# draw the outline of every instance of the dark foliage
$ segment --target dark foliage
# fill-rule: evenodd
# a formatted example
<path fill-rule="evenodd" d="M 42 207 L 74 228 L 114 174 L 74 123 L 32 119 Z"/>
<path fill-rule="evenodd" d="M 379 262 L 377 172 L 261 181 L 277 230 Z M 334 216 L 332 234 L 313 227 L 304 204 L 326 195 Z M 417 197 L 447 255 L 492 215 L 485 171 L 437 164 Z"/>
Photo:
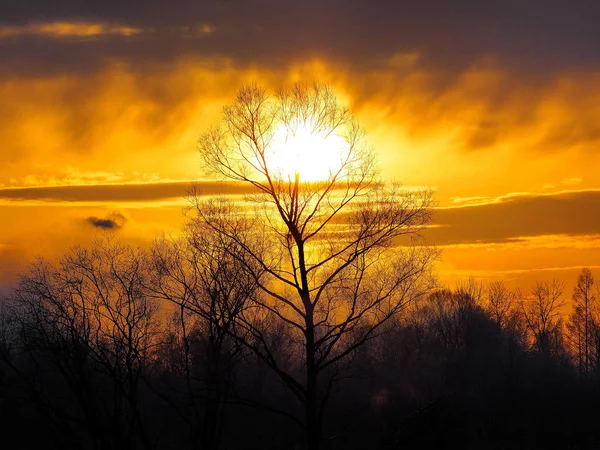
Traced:
<path fill-rule="evenodd" d="M 36 263 L 16 288 L 13 296 L 3 300 L 1 313 L 0 412 L 4 441 L 18 443 L 14 448 L 107 449 L 291 449 L 302 448 L 301 406 L 272 370 L 207 317 L 181 309 L 155 308 L 146 284 L 157 282 L 151 271 L 158 270 L 149 255 L 106 241 L 90 251 L 78 249 L 56 264 Z M 472 281 L 452 290 L 436 290 L 387 325 L 383 333 L 357 350 L 344 370 L 331 375 L 336 382 L 330 389 L 321 442 L 322 449 L 410 449 L 435 448 L 509 449 L 596 448 L 600 443 L 600 380 L 592 369 L 581 370 L 582 358 L 572 347 L 571 329 L 554 321 L 551 350 L 540 345 L 534 318 L 522 312 L 544 285 L 538 283 L 530 297 L 497 285 L 486 289 Z M 285 330 L 271 329 L 269 336 L 287 359 Z M 501 319 L 495 314 L 499 288 L 510 300 Z M 590 290 L 590 330 L 596 318 Z M 579 290 L 574 301 L 581 304 Z"/>

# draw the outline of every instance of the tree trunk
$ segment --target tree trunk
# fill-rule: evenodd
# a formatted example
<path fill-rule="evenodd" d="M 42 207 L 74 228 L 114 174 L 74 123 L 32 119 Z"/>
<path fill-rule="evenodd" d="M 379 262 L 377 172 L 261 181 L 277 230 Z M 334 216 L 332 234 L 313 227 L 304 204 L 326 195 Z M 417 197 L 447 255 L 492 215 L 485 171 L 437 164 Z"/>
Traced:
<path fill-rule="evenodd" d="M 218 386 L 213 386 L 209 391 L 205 413 L 202 432 L 202 448 L 206 450 L 216 450 L 219 446 L 219 436 L 221 407 L 221 395 Z"/>
<path fill-rule="evenodd" d="M 307 364 L 306 369 L 307 380 L 306 389 L 306 402 L 305 406 L 306 414 L 306 446 L 308 450 L 318 450 L 320 438 L 320 424 L 319 424 L 317 371 L 315 359 L 315 350 L 314 327 L 312 313 L 307 318 L 306 343 L 306 360 Z"/>

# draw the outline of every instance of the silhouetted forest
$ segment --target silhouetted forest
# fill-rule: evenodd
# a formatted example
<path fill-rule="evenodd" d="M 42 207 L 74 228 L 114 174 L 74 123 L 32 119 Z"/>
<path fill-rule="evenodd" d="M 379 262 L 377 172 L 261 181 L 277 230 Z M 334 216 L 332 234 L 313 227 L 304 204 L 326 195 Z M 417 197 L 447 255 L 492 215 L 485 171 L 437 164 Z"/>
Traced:
<path fill-rule="evenodd" d="M 283 380 L 252 348 L 258 341 L 238 320 L 256 288 L 255 281 L 218 256 L 182 240 L 160 240 L 149 250 L 136 249 L 107 236 L 88 248 L 76 247 L 53 263 L 37 259 L 22 276 L 12 295 L 1 302 L 0 421 L 5 442 L 15 442 L 18 448 L 105 449 L 217 449 L 291 449 L 303 447 L 302 405 Z M 329 384 L 322 387 L 326 399 L 319 444 L 323 449 L 462 448 L 592 448 L 600 443 L 600 325 L 599 292 L 589 269 L 582 270 L 572 297 L 559 281 L 539 282 L 528 291 L 509 290 L 501 281 L 484 285 L 470 278 L 454 288 L 434 288 L 384 324 L 384 329 L 356 348 L 344 363 L 326 368 Z M 302 371 L 302 364 L 291 343 L 295 339 L 285 327 L 275 327 L 268 314 L 260 314 L 262 336 L 289 372 Z"/>

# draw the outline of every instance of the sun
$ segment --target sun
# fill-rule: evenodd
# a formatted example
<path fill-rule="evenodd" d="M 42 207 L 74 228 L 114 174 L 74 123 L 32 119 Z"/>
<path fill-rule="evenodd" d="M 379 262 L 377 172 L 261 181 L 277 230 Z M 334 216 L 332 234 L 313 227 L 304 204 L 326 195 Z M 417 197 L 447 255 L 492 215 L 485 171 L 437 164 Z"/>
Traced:
<path fill-rule="evenodd" d="M 339 172 L 343 167 L 349 151 L 347 140 L 334 130 L 324 129 L 316 124 L 314 120 L 308 120 L 285 124 L 277 127 L 265 152 L 265 157 L 270 173 L 282 179 L 291 181 L 297 177 L 302 181 L 313 182 L 327 180 Z"/>

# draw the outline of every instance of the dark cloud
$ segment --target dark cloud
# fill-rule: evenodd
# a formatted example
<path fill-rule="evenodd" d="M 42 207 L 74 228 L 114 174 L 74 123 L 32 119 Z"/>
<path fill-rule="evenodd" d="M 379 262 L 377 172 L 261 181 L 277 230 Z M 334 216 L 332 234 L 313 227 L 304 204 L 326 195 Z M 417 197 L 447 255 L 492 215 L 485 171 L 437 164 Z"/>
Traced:
<path fill-rule="evenodd" d="M 542 73 L 549 69 L 581 68 L 600 65 L 600 51 L 597 44 L 600 40 L 600 3 L 595 0 L 504 0 L 451 2 L 444 0 L 377 2 L 365 0 L 246 1 L 242 0 L 177 0 L 173 1 L 119 0 L 90 1 L 4 0 L 0 15 L 0 23 L 9 26 L 46 21 L 98 21 L 145 29 L 147 33 L 126 37 L 89 40 L 41 38 L 37 36 L 4 39 L 0 52 L 5 70 L 26 69 L 50 70 L 85 69 L 104 63 L 108 59 L 126 60 L 136 65 L 151 61 L 160 64 L 185 55 L 229 57 L 240 63 L 267 63 L 271 65 L 309 55 L 340 59 L 359 66 L 379 61 L 397 52 L 419 50 L 422 54 L 422 63 L 450 69 L 460 69 L 484 56 L 495 55 L 512 67 L 522 67 L 525 74 L 534 71 Z M 203 24 L 215 26 L 215 33 L 190 38 L 188 31 Z"/>
<path fill-rule="evenodd" d="M 196 186 L 200 194 L 212 195 L 227 194 L 246 194 L 251 192 L 250 188 L 244 184 L 239 184 L 220 182 L 200 182 L 196 183 L 186 182 L 168 182 L 163 183 L 104 185 L 72 186 L 52 186 L 21 188 L 10 188 L 0 189 L 0 200 L 17 201 L 42 200 L 52 202 L 60 201 L 71 202 L 108 202 L 149 201 L 173 199 L 186 197 L 190 192 L 191 186 Z"/>
<path fill-rule="evenodd" d="M 429 229 L 426 234 L 429 241 L 438 245 L 516 242 L 528 237 L 548 235 L 568 235 L 575 236 L 600 235 L 600 190 L 566 192 L 547 195 L 524 194 L 505 197 L 496 202 L 480 205 L 438 209 L 435 213 L 433 222 L 436 227 Z"/>
<path fill-rule="evenodd" d="M 106 218 L 100 218 L 92 216 L 87 218 L 86 222 L 96 228 L 108 230 L 114 230 L 119 229 L 123 227 L 127 220 L 123 214 L 119 213 L 114 213 Z"/>

